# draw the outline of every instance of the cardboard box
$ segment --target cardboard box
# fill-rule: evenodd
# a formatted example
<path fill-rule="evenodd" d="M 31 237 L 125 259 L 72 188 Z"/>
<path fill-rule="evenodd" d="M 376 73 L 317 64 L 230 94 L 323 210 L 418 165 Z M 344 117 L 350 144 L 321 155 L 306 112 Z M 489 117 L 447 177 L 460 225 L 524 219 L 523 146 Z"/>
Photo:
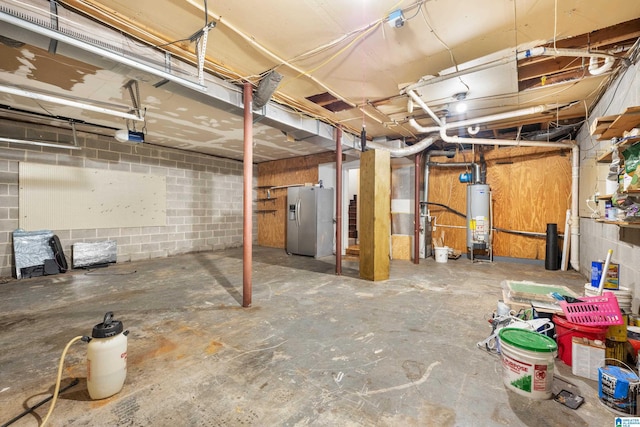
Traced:
<path fill-rule="evenodd" d="M 572 337 L 572 374 L 597 381 L 599 376 L 598 368 L 604 366 L 605 352 L 605 344 L 601 341 L 593 341 L 583 337 Z"/>
<path fill-rule="evenodd" d="M 614 290 L 619 290 L 619 264 L 613 263 L 609 263 L 609 270 L 604 283 L 603 289 Z M 605 262 L 599 261 L 592 261 L 591 278 L 591 287 L 598 288 L 602 275 L 602 270 Z"/>

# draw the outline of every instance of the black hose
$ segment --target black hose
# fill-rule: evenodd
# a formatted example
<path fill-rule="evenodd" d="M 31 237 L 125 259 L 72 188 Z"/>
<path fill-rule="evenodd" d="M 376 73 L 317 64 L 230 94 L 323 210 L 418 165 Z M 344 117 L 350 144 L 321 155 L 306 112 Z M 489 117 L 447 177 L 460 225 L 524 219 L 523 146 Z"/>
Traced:
<path fill-rule="evenodd" d="M 48 402 L 53 398 L 53 394 L 35 405 L 30 407 L 23 412 L 19 415 L 10 420 L 1 426 L 0 427 L 7 427 L 39 407 Z M 79 379 L 75 378 L 72 382 L 63 388 L 59 391 L 58 395 L 73 387 L 79 383 Z"/>
<path fill-rule="evenodd" d="M 466 218 L 466 214 L 464 214 L 446 205 L 438 203 L 432 202 L 419 202 L 422 204 L 426 204 L 442 207 L 446 209 L 459 216 Z"/>

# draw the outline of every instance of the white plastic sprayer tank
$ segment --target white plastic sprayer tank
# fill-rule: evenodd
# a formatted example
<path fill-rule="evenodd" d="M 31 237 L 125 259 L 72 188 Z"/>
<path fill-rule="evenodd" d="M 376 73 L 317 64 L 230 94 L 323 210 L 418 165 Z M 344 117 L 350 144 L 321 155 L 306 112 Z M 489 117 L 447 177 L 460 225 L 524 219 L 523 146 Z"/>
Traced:
<path fill-rule="evenodd" d="M 88 344 L 87 355 L 87 386 L 90 397 L 95 400 L 107 398 L 117 393 L 122 389 L 126 377 L 127 363 L 127 336 L 129 331 L 123 331 L 123 323 L 113 319 L 113 312 L 106 312 L 103 323 L 95 325 L 92 332 L 92 338 Z"/>

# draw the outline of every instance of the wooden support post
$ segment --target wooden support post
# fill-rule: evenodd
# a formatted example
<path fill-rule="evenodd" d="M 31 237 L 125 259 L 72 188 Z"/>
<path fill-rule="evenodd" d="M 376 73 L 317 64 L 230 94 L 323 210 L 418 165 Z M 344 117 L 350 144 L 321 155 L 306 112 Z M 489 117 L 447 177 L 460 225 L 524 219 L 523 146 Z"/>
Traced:
<path fill-rule="evenodd" d="M 360 240 L 360 278 L 376 281 L 389 279 L 390 260 L 390 182 L 391 178 L 390 155 L 388 151 L 378 150 L 370 150 L 362 153 L 360 161 L 360 228 L 359 232 Z"/>

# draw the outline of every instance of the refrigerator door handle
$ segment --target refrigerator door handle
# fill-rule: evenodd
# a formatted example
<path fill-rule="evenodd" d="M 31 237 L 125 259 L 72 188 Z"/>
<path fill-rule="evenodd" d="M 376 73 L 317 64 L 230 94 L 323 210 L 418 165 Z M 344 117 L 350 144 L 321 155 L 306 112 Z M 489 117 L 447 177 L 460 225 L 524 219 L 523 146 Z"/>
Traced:
<path fill-rule="evenodd" d="M 301 210 L 300 212 L 301 206 L 301 199 L 298 199 L 296 203 L 296 220 L 298 228 L 300 227 L 300 218 Z"/>

